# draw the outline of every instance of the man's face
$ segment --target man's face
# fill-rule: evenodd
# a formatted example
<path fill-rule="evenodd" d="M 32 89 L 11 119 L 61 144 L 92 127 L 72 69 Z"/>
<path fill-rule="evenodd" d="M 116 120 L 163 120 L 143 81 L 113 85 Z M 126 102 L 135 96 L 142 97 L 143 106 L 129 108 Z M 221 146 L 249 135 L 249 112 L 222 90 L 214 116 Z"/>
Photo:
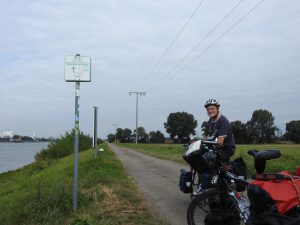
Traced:
<path fill-rule="evenodd" d="M 211 118 L 213 118 L 217 116 L 218 112 L 218 108 L 217 107 L 213 105 L 210 105 L 206 108 L 208 116 Z"/>

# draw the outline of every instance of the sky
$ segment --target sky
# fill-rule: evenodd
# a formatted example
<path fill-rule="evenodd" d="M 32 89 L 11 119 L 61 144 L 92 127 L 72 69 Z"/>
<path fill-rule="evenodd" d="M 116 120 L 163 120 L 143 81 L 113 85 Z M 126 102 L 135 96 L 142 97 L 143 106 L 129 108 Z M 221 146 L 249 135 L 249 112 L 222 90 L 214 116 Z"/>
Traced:
<path fill-rule="evenodd" d="M 209 119 L 203 106 L 207 99 L 212 98 L 219 100 L 221 104 L 221 113 L 231 121 L 239 120 L 245 123 L 250 120 L 253 112 L 258 109 L 270 110 L 275 119 L 275 125 L 284 131 L 286 122 L 300 119 L 300 24 L 300 1 L 266 0 L 163 0 L 112 0 L 108 1 L 90 0 L 85 1 L 71 0 L 47 0 L 43 1 L 33 0 L 21 1 L 11 0 L 4 3 L 0 10 L 0 131 L 11 130 L 18 134 L 31 136 L 34 132 L 37 137 L 56 137 L 74 128 L 75 100 L 75 82 L 64 82 L 64 66 L 65 56 L 78 54 L 91 57 L 91 82 L 80 83 L 80 128 L 84 133 L 92 135 L 93 129 L 93 107 L 98 106 L 98 137 L 105 138 L 110 133 L 114 133 L 115 127 L 135 129 L 136 97 L 128 95 L 130 91 L 144 91 L 147 95 L 139 97 L 139 126 L 143 126 L 147 132 L 159 130 L 166 134 L 164 125 L 170 113 L 183 111 L 193 114 L 198 123 L 197 135 L 201 135 L 201 123 Z"/>

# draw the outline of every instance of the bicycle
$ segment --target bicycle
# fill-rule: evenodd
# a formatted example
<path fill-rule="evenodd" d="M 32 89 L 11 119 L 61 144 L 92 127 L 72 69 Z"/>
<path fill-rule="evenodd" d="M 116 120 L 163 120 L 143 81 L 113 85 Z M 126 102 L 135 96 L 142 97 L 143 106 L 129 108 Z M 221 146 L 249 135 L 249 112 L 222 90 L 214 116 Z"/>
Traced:
<path fill-rule="evenodd" d="M 250 215 L 250 201 L 239 192 L 245 190 L 249 183 L 244 176 L 238 176 L 241 174 L 234 174 L 232 166 L 230 163 L 223 163 L 217 158 L 220 153 L 217 147 L 217 142 L 213 141 L 201 141 L 200 139 L 196 145 L 195 143 L 186 150 L 183 158 L 190 164 L 192 168 L 199 172 L 210 170 L 211 174 L 211 187 L 201 192 L 197 197 L 193 199 L 188 208 L 187 213 L 187 221 L 189 225 L 220 224 L 240 225 L 240 222 L 247 223 Z M 254 157 L 256 170 L 261 174 L 264 170 L 266 160 L 268 160 L 280 157 L 280 150 L 265 150 L 260 152 L 253 150 L 247 153 Z M 272 174 L 267 174 L 265 177 L 269 176 L 277 179 L 285 177 Z M 259 157 L 255 157 L 260 153 Z"/>

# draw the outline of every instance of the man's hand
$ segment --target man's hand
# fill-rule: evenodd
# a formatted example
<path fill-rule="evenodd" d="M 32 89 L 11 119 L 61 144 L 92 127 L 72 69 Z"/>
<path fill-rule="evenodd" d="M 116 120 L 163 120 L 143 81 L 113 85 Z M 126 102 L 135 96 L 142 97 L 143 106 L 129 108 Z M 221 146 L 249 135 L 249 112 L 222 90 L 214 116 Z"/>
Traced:
<path fill-rule="evenodd" d="M 218 137 L 217 140 L 218 144 L 221 146 L 223 146 L 225 137 Z"/>
<path fill-rule="evenodd" d="M 206 141 L 214 141 L 217 139 L 213 136 L 207 136 L 203 139 Z"/>

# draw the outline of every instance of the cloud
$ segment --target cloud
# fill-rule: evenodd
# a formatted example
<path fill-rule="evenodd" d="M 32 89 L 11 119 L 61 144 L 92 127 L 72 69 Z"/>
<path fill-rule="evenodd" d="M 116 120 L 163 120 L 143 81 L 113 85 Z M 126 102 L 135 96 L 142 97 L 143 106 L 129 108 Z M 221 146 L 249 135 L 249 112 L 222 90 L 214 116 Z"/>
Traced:
<path fill-rule="evenodd" d="M 165 77 L 171 69 L 237 4 L 237 0 L 225 1 L 205 1 L 161 63 L 147 79 L 144 79 L 189 17 L 199 1 L 149 1 L 128 0 L 124 1 L 41 1 L 30 0 L 25 2 L 8 2 L 0 11 L 0 25 L 1 29 L 0 46 L 0 100 L 2 108 L 0 112 L 0 131 L 8 129 L 24 135 L 35 132 L 37 136 L 56 136 L 72 128 L 74 123 L 74 83 L 64 82 L 64 55 L 80 53 L 92 58 L 92 83 L 81 83 L 80 98 L 80 127 L 85 132 L 92 134 L 92 122 L 93 106 L 99 106 L 99 135 L 104 138 L 110 132 L 114 132 L 114 123 L 118 123 L 120 127 L 135 129 L 135 97 L 127 95 L 129 91 L 147 91 L 146 97 L 142 97 L 139 102 L 139 124 L 148 130 L 164 130 L 163 125 L 169 113 L 177 111 L 185 111 L 194 114 L 200 126 L 207 117 L 202 105 L 207 98 L 214 97 L 222 101 L 222 111 L 231 121 L 238 120 L 245 122 L 250 119 L 253 111 L 260 108 L 270 110 L 275 117 L 275 123 L 283 129 L 286 122 L 299 119 L 300 103 L 297 96 L 300 88 L 299 43 L 300 2 L 265 1 L 220 40 L 220 36 L 260 1 L 243 1 L 230 17 L 214 32 L 199 47 L 181 66 L 183 66 L 197 55 L 202 55 L 184 69 Z M 218 41 L 206 51 L 206 49 L 217 40 Z"/>

